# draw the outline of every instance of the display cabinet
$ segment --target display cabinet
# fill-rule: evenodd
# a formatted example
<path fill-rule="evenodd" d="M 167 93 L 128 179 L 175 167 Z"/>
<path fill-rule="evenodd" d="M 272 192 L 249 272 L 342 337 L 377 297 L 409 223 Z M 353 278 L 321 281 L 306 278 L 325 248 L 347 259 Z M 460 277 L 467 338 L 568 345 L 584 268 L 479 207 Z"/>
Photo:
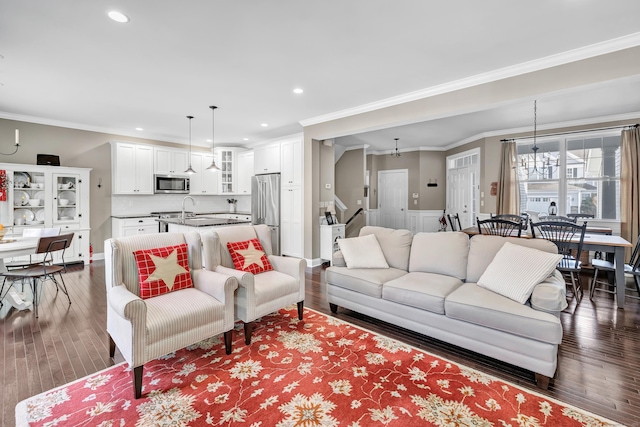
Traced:
<path fill-rule="evenodd" d="M 42 228 L 61 228 L 61 233 L 74 232 L 74 237 L 71 246 L 65 253 L 65 260 L 71 262 L 81 260 L 88 264 L 89 258 L 89 245 L 90 223 L 89 210 L 90 168 L 77 168 L 1 163 L 0 169 L 6 177 L 2 200 L 0 200 L 0 221 L 4 227 L 9 229 L 11 234 L 21 235 L 24 229 L 37 227 Z"/>

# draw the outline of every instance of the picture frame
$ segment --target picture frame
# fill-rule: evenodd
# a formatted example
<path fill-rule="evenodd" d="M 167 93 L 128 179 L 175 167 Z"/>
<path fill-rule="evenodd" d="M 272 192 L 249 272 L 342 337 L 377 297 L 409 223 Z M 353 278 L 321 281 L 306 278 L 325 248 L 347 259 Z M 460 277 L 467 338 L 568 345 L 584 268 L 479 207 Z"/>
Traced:
<path fill-rule="evenodd" d="M 331 213 L 329 212 L 325 212 L 326 222 L 327 220 L 327 225 L 333 225 L 334 223 L 333 217 Z"/>

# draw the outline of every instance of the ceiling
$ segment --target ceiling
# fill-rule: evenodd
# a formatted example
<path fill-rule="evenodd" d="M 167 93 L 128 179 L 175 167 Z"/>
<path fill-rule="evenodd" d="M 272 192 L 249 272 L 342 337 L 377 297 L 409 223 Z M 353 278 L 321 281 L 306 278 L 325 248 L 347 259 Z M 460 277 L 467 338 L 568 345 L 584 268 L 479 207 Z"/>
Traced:
<path fill-rule="evenodd" d="M 170 1 L 166 0 L 97 0 L 80 2 L 69 0 L 2 1 L 0 5 L 0 117 L 4 118 L 188 144 L 189 126 L 186 115 L 193 115 L 192 144 L 208 147 L 213 125 L 209 105 L 219 106 L 215 113 L 215 144 L 247 146 L 302 131 L 302 122 L 352 114 L 382 101 L 482 75 L 616 39 L 623 39 L 640 46 L 640 1 L 620 0 L 614 3 L 595 0 L 545 0 L 525 3 L 504 0 L 410 1 L 361 0 L 316 2 L 295 0 L 233 2 L 217 0 Z M 416 147 L 447 148 L 479 135 L 507 129 L 529 130 L 533 120 L 533 99 L 523 99 L 504 105 L 490 105 L 392 129 L 385 129 L 337 139 L 338 144 L 351 147 L 367 143 L 372 151 L 391 149 L 397 136 L 400 148 Z M 640 92 L 640 75 L 565 93 L 547 94 L 538 101 L 538 125 L 543 129 L 545 124 L 640 112 Z M 106 14 L 115 8 L 131 18 L 127 24 L 115 23 Z M 297 86 L 305 90 L 301 95 L 292 92 Z"/>

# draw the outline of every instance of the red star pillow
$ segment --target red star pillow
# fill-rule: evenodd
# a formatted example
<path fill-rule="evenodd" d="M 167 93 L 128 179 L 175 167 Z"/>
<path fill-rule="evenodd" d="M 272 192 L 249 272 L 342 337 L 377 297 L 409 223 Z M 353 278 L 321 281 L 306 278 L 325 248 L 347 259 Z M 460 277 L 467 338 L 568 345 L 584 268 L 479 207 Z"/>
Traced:
<path fill-rule="evenodd" d="M 188 262 L 187 243 L 179 245 L 141 250 L 133 252 L 137 264 L 140 289 L 140 298 L 145 299 L 164 294 L 177 290 L 193 287 Z"/>
<path fill-rule="evenodd" d="M 235 269 L 256 274 L 267 271 L 274 270 L 258 239 L 257 238 L 241 242 L 228 242 L 227 247 L 231 256 Z"/>

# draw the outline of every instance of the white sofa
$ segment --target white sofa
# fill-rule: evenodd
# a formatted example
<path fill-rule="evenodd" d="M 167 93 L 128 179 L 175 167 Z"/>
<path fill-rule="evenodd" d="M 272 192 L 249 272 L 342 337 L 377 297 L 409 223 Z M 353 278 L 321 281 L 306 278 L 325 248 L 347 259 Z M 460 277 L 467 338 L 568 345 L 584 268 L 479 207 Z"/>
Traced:
<path fill-rule="evenodd" d="M 410 231 L 367 226 L 361 229 L 360 237 L 374 233 L 390 268 L 348 268 L 340 251 L 334 254 L 332 267 L 327 268 L 325 276 L 327 297 L 332 312 L 336 313 L 339 306 L 494 358 L 533 371 L 539 388 L 547 388 L 550 378 L 554 376 L 557 364 L 557 351 L 564 335 L 558 314 L 567 306 L 565 282 L 559 272 L 555 271 L 534 289 L 530 299 L 524 305 L 484 288 L 476 283 L 506 241 L 552 253 L 558 253 L 554 243 L 540 239 L 523 239 L 481 235 L 470 238 L 462 232 L 420 233 L 413 236 Z"/>

